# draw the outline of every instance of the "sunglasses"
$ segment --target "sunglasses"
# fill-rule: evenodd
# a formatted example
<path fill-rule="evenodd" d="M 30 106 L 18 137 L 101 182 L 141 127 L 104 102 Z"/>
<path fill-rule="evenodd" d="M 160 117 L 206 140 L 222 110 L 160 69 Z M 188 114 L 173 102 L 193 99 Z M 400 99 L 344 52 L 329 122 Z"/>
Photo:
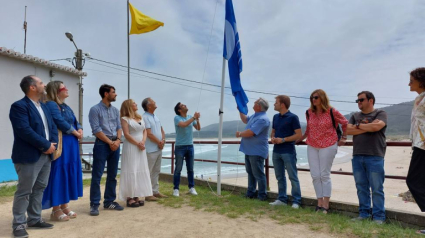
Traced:
<path fill-rule="evenodd" d="M 355 101 L 357 103 L 362 102 L 367 99 L 365 98 L 362 98 L 358 99 Z"/>
<path fill-rule="evenodd" d="M 67 91 L 69 90 L 65 87 L 67 86 L 64 87 L 59 89 L 58 92 L 59 93 L 63 91 Z"/>
<path fill-rule="evenodd" d="M 319 96 L 311 96 L 310 98 L 311 100 L 315 100 L 319 99 Z"/>

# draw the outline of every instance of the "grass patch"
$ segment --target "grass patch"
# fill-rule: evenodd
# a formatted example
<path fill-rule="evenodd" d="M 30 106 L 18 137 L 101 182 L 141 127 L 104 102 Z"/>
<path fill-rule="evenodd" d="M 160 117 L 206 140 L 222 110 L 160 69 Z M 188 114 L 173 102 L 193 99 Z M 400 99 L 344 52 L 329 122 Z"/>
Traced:
<path fill-rule="evenodd" d="M 0 186 L 0 203 L 8 202 L 13 200 L 13 197 L 15 192 L 17 188 L 17 185 L 13 185 L 9 186 L 10 185 Z M 91 182 L 91 179 L 83 179 L 83 187 L 90 186 Z M 106 180 L 106 178 L 104 177 L 102 177 L 101 182 L 101 184 L 105 184 Z M 119 174 L 117 177 L 118 180 L 119 176 Z"/>
<path fill-rule="evenodd" d="M 197 186 L 198 196 L 192 196 L 187 193 L 189 188 L 181 186 L 180 191 L 180 197 L 172 197 L 173 184 L 160 181 L 161 192 L 162 191 L 171 197 L 167 199 L 161 199 L 157 202 L 169 207 L 178 208 L 185 206 L 189 206 L 197 210 L 217 213 L 232 218 L 244 218 L 256 221 L 266 218 L 271 219 L 282 225 L 289 224 L 303 224 L 308 226 L 311 231 L 325 232 L 337 235 L 364 237 L 421 237 L 416 234 L 414 229 L 404 228 L 400 224 L 389 223 L 382 225 L 377 225 L 371 221 L 352 222 L 350 217 L 338 214 L 328 214 L 316 213 L 311 209 L 293 209 L 289 206 L 273 207 L 266 202 L 244 198 L 243 194 L 235 193 L 232 194 L 228 191 L 222 191 L 222 196 L 218 197 L 207 187 Z M 212 187 L 212 191 L 216 191 L 216 187 Z"/>
<path fill-rule="evenodd" d="M 15 185 L 5 185 L 0 187 L 0 204 L 12 201 L 13 200 L 13 196 L 16 190 L 17 186 Z"/>

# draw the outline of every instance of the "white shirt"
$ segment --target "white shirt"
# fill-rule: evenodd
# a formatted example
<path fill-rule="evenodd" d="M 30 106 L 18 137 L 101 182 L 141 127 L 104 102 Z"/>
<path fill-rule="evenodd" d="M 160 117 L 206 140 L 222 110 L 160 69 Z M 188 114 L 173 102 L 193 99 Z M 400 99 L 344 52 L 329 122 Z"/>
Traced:
<path fill-rule="evenodd" d="M 29 100 L 31 100 L 38 111 L 39 112 L 42 119 L 45 131 L 46 139 L 49 140 L 49 129 L 47 121 L 47 119 L 41 106 L 39 102 L 36 102 L 31 99 Z"/>
<path fill-rule="evenodd" d="M 425 134 L 425 91 L 417 96 L 414 102 L 413 109 L 412 108 L 411 122 L 410 137 L 412 140 L 412 147 L 416 147 L 425 150 L 425 143 L 424 145 Z"/>

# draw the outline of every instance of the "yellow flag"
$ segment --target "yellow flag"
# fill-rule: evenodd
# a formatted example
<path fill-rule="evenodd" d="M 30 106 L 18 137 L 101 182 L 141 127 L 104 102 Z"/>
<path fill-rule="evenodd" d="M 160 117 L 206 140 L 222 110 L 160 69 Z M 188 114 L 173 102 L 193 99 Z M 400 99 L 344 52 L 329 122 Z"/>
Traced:
<path fill-rule="evenodd" d="M 129 8 L 131 15 L 132 22 L 131 24 L 130 35 L 133 34 L 140 34 L 149 32 L 154 30 L 161 26 L 164 26 L 164 23 L 151 18 L 145 15 L 135 8 L 129 3 Z"/>

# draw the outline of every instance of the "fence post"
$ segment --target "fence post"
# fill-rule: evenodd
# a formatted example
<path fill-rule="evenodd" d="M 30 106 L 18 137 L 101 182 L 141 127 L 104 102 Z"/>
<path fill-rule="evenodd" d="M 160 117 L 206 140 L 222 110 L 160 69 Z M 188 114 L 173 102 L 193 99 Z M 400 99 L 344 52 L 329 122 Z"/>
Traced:
<path fill-rule="evenodd" d="M 265 161 L 265 170 L 266 176 L 267 186 L 267 190 L 270 191 L 269 180 L 269 157 L 268 155 Z"/>
<path fill-rule="evenodd" d="M 174 151 L 175 153 L 174 149 L 175 150 L 174 146 L 175 142 L 171 142 L 171 148 L 172 146 L 171 151 L 171 174 L 174 174 Z"/>

